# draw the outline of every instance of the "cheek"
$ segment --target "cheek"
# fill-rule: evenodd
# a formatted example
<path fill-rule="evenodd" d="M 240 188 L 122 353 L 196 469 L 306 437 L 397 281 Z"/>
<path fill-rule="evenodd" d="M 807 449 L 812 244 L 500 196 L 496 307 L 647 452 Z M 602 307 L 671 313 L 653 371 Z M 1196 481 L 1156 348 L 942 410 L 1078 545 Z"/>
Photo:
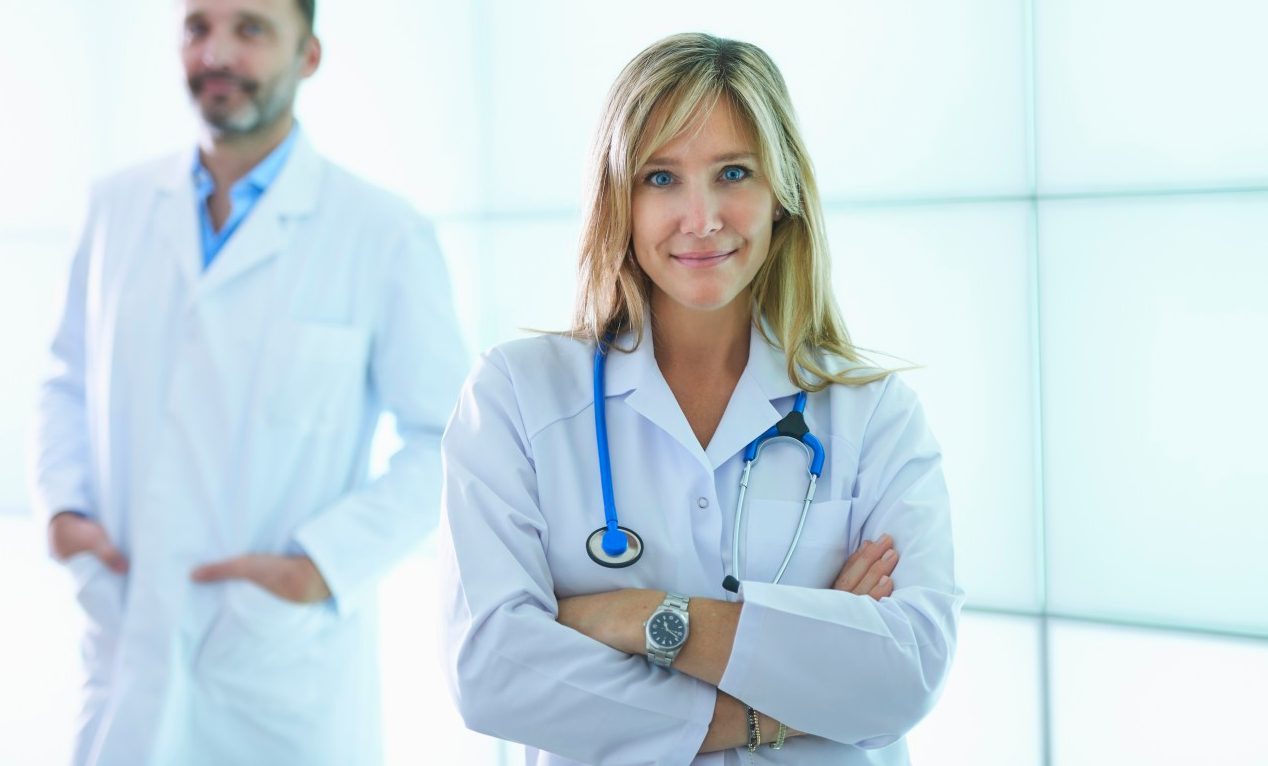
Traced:
<path fill-rule="evenodd" d="M 631 213 L 632 237 L 636 254 L 642 266 L 644 256 L 650 255 L 652 250 L 670 235 L 673 223 L 666 218 L 664 205 L 636 196 L 633 202 Z"/>
<path fill-rule="evenodd" d="M 184 69 L 187 74 L 191 74 L 198 69 L 198 65 L 202 57 L 200 48 L 196 46 L 182 46 L 180 50 L 181 59 Z"/>
<path fill-rule="evenodd" d="M 745 239 L 754 255 L 764 255 L 769 243 L 773 227 L 773 215 L 767 200 L 761 198 L 762 195 L 753 195 L 752 197 L 735 199 L 727 211 L 727 224 Z"/>

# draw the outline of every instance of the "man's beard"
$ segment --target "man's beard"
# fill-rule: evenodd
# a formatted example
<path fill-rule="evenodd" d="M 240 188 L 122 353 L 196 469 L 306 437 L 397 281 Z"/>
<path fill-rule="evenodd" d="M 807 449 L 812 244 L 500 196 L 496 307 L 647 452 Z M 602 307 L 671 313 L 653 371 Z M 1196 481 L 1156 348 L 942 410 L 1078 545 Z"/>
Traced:
<path fill-rule="evenodd" d="M 260 132 L 274 124 L 289 109 L 295 88 L 286 88 L 284 78 L 280 78 L 266 88 L 258 81 L 223 72 L 210 72 L 191 76 L 187 82 L 189 92 L 197 104 L 203 121 L 216 134 L 224 136 L 243 136 Z M 213 103 L 209 108 L 197 99 L 208 79 L 232 80 L 238 87 L 248 102 L 229 112 L 223 111 Z"/>

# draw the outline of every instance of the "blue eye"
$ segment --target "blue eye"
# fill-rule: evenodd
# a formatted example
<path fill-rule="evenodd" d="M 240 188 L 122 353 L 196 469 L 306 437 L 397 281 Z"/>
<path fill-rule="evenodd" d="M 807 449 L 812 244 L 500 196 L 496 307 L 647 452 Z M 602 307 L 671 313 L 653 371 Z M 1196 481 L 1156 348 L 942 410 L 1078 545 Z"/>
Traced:
<path fill-rule="evenodd" d="M 748 169 L 741 166 L 732 165 L 724 168 L 721 175 L 722 179 L 729 182 L 737 182 L 745 179 L 749 177 L 751 173 Z"/>
<path fill-rule="evenodd" d="M 654 171 L 646 176 L 645 181 L 652 186 L 661 187 L 669 186 L 673 181 L 672 175 L 666 171 Z"/>

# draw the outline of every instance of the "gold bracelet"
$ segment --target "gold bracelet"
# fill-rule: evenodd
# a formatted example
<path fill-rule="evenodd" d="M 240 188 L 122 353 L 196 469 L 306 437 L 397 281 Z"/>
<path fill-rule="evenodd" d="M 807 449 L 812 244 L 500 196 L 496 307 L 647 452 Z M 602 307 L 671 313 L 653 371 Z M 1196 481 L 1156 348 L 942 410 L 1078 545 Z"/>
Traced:
<path fill-rule="evenodd" d="M 776 750 L 782 749 L 786 738 L 787 731 L 787 727 L 783 722 L 779 722 L 776 739 L 772 742 L 768 744 L 770 748 Z"/>

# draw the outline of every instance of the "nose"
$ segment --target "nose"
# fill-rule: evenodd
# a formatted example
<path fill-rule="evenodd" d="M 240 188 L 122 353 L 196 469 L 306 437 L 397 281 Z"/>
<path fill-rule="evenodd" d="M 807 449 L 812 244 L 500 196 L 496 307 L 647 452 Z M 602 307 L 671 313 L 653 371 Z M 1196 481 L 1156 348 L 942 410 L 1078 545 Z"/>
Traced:
<path fill-rule="evenodd" d="M 680 222 L 680 233 L 701 237 L 710 235 L 722 229 L 720 201 L 712 188 L 706 186 L 689 189 L 686 194 L 684 202 L 685 206 Z"/>
<path fill-rule="evenodd" d="M 229 37 L 218 30 L 213 30 L 202 40 L 199 58 L 200 62 L 205 68 L 214 70 L 226 68 L 232 57 L 232 42 Z"/>

